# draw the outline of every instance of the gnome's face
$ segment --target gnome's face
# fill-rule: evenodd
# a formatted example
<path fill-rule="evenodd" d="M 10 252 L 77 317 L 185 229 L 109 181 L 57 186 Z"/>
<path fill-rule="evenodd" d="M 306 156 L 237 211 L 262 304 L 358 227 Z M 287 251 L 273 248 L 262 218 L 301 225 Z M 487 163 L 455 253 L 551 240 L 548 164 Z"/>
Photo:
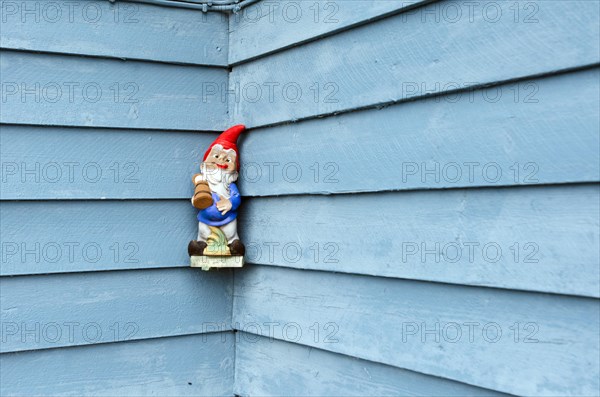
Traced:
<path fill-rule="evenodd" d="M 216 144 L 218 145 L 213 146 L 208 156 L 204 162 L 205 165 L 208 170 L 213 169 L 219 169 L 226 172 L 232 172 L 236 170 L 236 152 L 232 149 L 227 150 L 223 148 L 220 144 Z"/>

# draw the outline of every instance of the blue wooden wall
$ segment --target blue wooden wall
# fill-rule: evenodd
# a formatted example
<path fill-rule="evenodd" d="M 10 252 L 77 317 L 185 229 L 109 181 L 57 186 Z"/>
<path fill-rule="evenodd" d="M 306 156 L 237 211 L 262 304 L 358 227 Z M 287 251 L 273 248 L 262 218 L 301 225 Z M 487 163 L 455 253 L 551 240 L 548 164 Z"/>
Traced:
<path fill-rule="evenodd" d="M 315 395 L 534 396 L 599 395 L 600 351 L 600 189 L 600 85 L 599 0 L 561 1 L 472 2 L 417 0 L 298 1 L 258 2 L 234 16 L 123 2 L 93 2 L 57 13 L 42 2 L 25 9 L 22 2 L 2 0 L 0 145 L 2 168 L 0 191 L 1 394 L 180 395 Z M 240 271 L 207 273 L 187 269 L 186 244 L 196 234 L 189 177 L 198 167 L 197 161 L 216 133 L 232 123 L 246 123 L 249 132 L 241 139 L 243 211 L 239 228 L 247 247 L 247 266 Z"/>
<path fill-rule="evenodd" d="M 1 252 L 0 274 L 1 326 L 1 395 L 233 395 L 234 341 L 231 330 L 232 272 L 205 273 L 190 269 L 185 247 L 196 231 L 195 214 L 187 196 L 191 195 L 190 176 L 198 169 L 197 161 L 205 146 L 227 125 L 227 102 L 204 95 L 202 90 L 227 83 L 227 19 L 222 15 L 132 3 L 16 1 L 1 1 L 2 12 L 0 68 L 2 91 L 0 136 L 2 173 L 0 214 Z"/>
<path fill-rule="evenodd" d="M 236 393 L 242 395 L 465 395 L 599 396 L 600 319 L 599 206 L 600 97 L 599 1 L 523 1 L 513 2 L 409 1 L 375 1 L 300 2 L 280 1 L 278 8 L 261 1 L 246 11 L 247 17 L 230 17 L 230 88 L 239 88 L 242 95 L 229 103 L 234 119 L 252 128 L 243 141 L 244 193 L 250 196 L 241 222 L 243 235 L 251 244 L 247 257 L 254 265 L 235 273 L 234 321 L 242 333 L 236 344 Z"/>

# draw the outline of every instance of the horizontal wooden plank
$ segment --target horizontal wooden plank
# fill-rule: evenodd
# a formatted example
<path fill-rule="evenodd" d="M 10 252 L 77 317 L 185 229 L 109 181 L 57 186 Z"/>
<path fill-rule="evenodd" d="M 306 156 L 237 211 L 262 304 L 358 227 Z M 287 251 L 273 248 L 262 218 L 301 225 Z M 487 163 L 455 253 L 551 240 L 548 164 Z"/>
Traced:
<path fill-rule="evenodd" d="M 92 395 L 96 396 L 137 395 L 186 396 L 211 395 L 232 396 L 233 370 L 233 337 L 224 338 L 218 333 L 205 335 L 197 335 L 59 349 L 1 354 L 2 380 L 0 391 L 3 396 L 42 395 Z"/>
<path fill-rule="evenodd" d="M 323 350 L 246 333 L 238 333 L 236 340 L 236 395 L 245 396 L 264 396 L 269 395 L 306 396 L 441 396 L 445 397 L 456 396 L 499 396 L 503 394 L 443 379 L 330 352 Z"/>
<path fill-rule="evenodd" d="M 0 275 L 14 275 L 123 269 L 190 266 L 186 246 L 197 234 L 196 211 L 189 200 L 173 201 L 79 201 L 75 202 L 53 201 L 0 202 L 1 230 L 1 252 Z"/>
<path fill-rule="evenodd" d="M 597 105 L 600 87 L 598 71 L 595 69 L 497 87 L 503 95 L 495 102 L 487 100 L 492 95 L 483 91 L 477 91 L 457 102 L 450 96 L 396 105 L 385 109 L 356 112 L 328 118 L 250 131 L 241 138 L 242 170 L 240 185 L 244 196 L 259 196 L 283 194 L 353 192 L 410 189 L 590 182 L 599 180 L 600 143 L 597 131 L 600 115 Z M 191 193 L 189 178 L 196 171 L 204 150 L 214 138 L 215 134 L 168 131 L 111 130 L 4 125 L 0 127 L 2 167 L 0 199 L 127 198 L 188 198 Z M 378 177 L 373 179 L 369 164 L 372 151 L 364 148 L 373 137 L 372 119 L 378 119 L 378 141 L 384 142 L 377 152 L 386 159 L 386 166 L 378 168 Z M 528 100 L 515 101 L 515 94 L 536 94 Z"/>
<path fill-rule="evenodd" d="M 21 124 L 103 127 L 200 130 L 221 130 L 226 127 L 227 115 L 226 101 L 203 93 L 210 86 L 227 86 L 227 69 L 209 67 L 172 65 L 147 62 L 138 62 L 9 51 L 1 51 L 0 56 L 0 67 L 2 90 L 2 111 L 0 122 Z"/>
<path fill-rule="evenodd" d="M 356 192 L 390 190 L 545 184 L 572 182 L 595 182 L 600 180 L 600 137 L 598 133 L 600 122 L 599 98 L 600 76 L 598 68 L 501 86 L 459 95 L 449 95 L 396 105 L 380 110 L 375 109 L 249 131 L 244 137 L 243 145 L 241 189 L 244 194 L 254 196 L 286 194 Z"/>
<path fill-rule="evenodd" d="M 194 269 L 152 269 L 154 270 L 46 275 L 27 277 L 0 277 L 2 337 L 0 348 L 1 353 L 61 347 L 191 334 L 221 330 L 227 330 L 231 320 L 232 290 L 231 272 L 201 272 Z"/>
<path fill-rule="evenodd" d="M 599 302 L 595 299 L 418 282 L 413 281 L 258 266 L 249 266 L 235 276 L 234 320 L 242 330 L 366 359 L 516 395 L 566 396 L 595 395 L 599 387 L 600 353 L 598 336 L 600 319 Z"/>
<path fill-rule="evenodd" d="M 26 50 L 159 61 L 226 66 L 228 48 L 227 19 L 223 14 L 195 12 L 182 9 L 127 2 L 110 3 L 105 1 L 64 2 L 0 0 L 0 5 L 2 12 L 2 36 L 0 40 L 0 47 L 8 49 L 22 49 Z"/>
<path fill-rule="evenodd" d="M 188 198 L 194 193 L 190 177 L 199 171 L 199 165 L 205 150 L 218 135 L 211 133 L 192 133 L 172 131 L 120 130 L 103 130 L 91 128 L 71 128 L 1 125 L 0 130 L 2 170 L 0 198 L 4 200 L 27 199 L 94 199 L 102 197 L 107 199 Z"/>
<path fill-rule="evenodd" d="M 431 0 L 412 0 L 400 1 L 378 0 L 329 1 L 325 0 L 303 1 L 284 0 L 276 3 L 266 1 L 258 2 L 243 9 L 239 13 L 231 15 L 229 19 L 230 42 L 229 53 L 229 64 L 236 64 L 258 56 L 263 55 L 343 30 L 357 24 L 362 23 L 394 13 L 406 10 Z"/>
<path fill-rule="evenodd" d="M 598 184 L 572 186 L 428 191 L 332 196 L 296 196 L 247 199 L 240 221 L 240 230 L 247 245 L 246 260 L 251 263 L 433 281 L 599 297 L 600 276 L 599 191 Z"/>
<path fill-rule="evenodd" d="M 390 103 L 432 94 L 450 91 L 596 64 L 600 61 L 599 2 L 583 0 L 574 2 L 544 1 L 497 2 L 486 1 L 468 5 L 460 0 L 430 4 L 412 12 L 395 16 L 234 67 L 231 74 L 230 87 L 237 95 L 230 98 L 231 113 L 236 121 L 252 127 L 301 119 L 364 107 Z M 439 17 L 445 8 L 451 16 Z M 520 10 L 517 17 L 514 9 Z"/>

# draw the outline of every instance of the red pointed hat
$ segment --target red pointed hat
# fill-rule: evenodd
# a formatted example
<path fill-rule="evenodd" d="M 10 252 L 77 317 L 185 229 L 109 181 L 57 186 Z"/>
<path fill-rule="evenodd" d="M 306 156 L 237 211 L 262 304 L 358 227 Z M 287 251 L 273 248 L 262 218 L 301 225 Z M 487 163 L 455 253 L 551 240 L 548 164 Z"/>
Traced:
<path fill-rule="evenodd" d="M 235 125 L 225 131 L 212 143 L 204 154 L 203 161 L 206 160 L 211 150 L 214 146 L 218 144 L 222 145 L 224 149 L 233 149 L 236 153 L 236 164 L 238 171 L 240 167 L 239 160 L 239 154 L 237 144 L 237 140 L 239 136 L 245 129 L 245 125 Z"/>

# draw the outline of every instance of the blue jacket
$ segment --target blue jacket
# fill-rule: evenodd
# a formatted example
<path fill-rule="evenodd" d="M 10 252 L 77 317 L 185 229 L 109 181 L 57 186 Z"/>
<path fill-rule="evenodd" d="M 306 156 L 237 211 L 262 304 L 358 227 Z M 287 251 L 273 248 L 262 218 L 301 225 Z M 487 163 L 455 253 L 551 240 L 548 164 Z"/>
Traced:
<path fill-rule="evenodd" d="M 231 183 L 229 187 L 230 191 L 230 200 L 233 207 L 224 215 L 218 210 L 216 204 L 220 199 L 217 193 L 212 192 L 213 204 L 209 207 L 203 210 L 199 211 L 197 218 L 199 222 L 201 222 L 210 226 L 222 226 L 231 222 L 237 217 L 237 210 L 241 202 L 239 191 L 235 183 Z"/>

